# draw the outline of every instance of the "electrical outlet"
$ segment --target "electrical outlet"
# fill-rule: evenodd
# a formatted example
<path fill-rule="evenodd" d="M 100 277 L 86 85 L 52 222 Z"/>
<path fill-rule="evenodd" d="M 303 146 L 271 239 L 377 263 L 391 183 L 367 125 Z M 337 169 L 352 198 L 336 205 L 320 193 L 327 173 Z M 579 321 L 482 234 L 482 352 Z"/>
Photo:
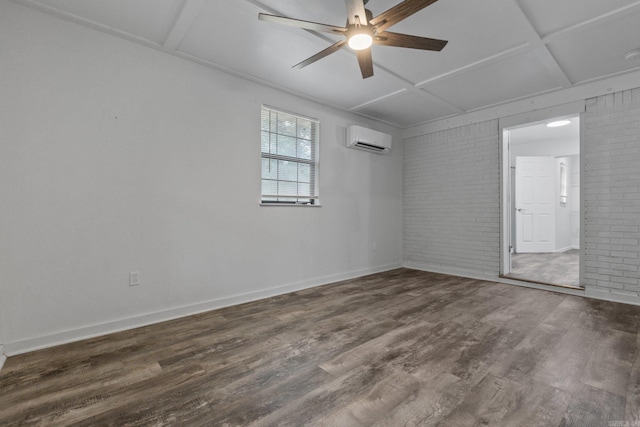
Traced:
<path fill-rule="evenodd" d="M 129 275 L 129 286 L 135 286 L 140 285 L 140 279 L 139 275 L 140 273 L 136 271 L 137 272 L 130 272 Z"/>

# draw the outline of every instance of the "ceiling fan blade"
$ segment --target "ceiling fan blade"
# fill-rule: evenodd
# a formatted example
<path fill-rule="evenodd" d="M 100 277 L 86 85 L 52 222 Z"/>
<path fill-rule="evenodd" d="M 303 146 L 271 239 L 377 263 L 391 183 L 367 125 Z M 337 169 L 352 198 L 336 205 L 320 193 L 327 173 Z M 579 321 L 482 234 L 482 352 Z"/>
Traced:
<path fill-rule="evenodd" d="M 396 33 L 390 32 L 380 32 L 374 38 L 374 44 L 381 45 L 435 51 L 440 51 L 447 45 L 448 41 L 436 39 Z"/>
<path fill-rule="evenodd" d="M 259 13 L 259 20 L 285 25 L 286 25 L 308 30 L 344 35 L 347 29 L 343 27 L 339 27 L 325 24 L 301 20 L 263 13 Z"/>
<path fill-rule="evenodd" d="M 381 32 L 405 19 L 437 1 L 438 0 L 406 0 L 393 7 L 375 17 L 370 20 L 370 25 L 375 26 L 377 31 Z"/>
<path fill-rule="evenodd" d="M 358 16 L 359 18 L 359 22 L 361 26 L 367 26 L 366 13 L 363 0 L 344 0 L 347 7 L 347 13 L 348 21 L 350 25 L 356 25 L 355 17 Z"/>
<path fill-rule="evenodd" d="M 373 68 L 371 48 L 356 51 L 358 61 L 361 71 L 363 79 L 373 76 Z"/>
<path fill-rule="evenodd" d="M 346 40 L 342 40 L 334 44 L 323 50 L 303 61 L 297 64 L 292 67 L 298 69 L 303 68 L 339 50 L 345 43 L 346 45 Z"/>

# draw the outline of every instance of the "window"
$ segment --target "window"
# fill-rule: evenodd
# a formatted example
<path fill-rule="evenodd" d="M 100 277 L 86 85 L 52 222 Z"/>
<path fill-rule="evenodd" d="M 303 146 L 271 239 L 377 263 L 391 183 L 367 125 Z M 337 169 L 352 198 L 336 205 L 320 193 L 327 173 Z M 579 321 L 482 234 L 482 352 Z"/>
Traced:
<path fill-rule="evenodd" d="M 261 204 L 318 205 L 317 174 L 317 156 L 318 130 L 319 124 L 317 120 L 288 113 L 263 106 L 261 117 L 261 145 L 262 167 L 261 181 L 262 193 Z"/>
<path fill-rule="evenodd" d="M 568 181 L 567 168 L 567 164 L 562 162 L 560 165 L 560 203 L 564 205 L 567 203 L 568 193 Z"/>

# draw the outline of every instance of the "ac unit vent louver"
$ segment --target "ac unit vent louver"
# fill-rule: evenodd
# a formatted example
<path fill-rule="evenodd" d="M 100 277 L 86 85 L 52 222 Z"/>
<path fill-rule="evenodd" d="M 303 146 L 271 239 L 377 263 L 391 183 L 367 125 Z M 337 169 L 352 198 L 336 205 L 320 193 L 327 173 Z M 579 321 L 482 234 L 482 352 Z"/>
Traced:
<path fill-rule="evenodd" d="M 391 135 L 380 132 L 355 125 L 347 127 L 347 136 L 346 143 L 347 147 L 379 154 L 384 154 L 390 152 L 392 141 Z"/>

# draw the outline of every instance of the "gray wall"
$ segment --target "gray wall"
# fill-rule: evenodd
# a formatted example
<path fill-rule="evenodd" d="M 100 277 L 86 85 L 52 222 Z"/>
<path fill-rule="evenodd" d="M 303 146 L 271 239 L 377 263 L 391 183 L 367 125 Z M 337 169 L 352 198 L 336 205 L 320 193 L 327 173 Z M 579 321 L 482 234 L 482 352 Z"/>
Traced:
<path fill-rule="evenodd" d="M 390 155 L 381 156 L 345 148 L 344 133 L 349 124 L 359 124 L 396 135 L 398 129 L 327 107 L 23 7 L 3 0 L 0 4 L 0 48 L 1 56 L 0 103 L 0 270 L 3 274 L 0 301 L 0 339 L 9 354 L 136 326 L 178 316 L 401 266 L 402 262 L 402 144 L 396 143 Z M 320 119 L 319 185 L 322 207 L 260 207 L 260 110 L 262 103 Z M 129 271 L 140 271 L 141 286 L 128 287 Z"/>

